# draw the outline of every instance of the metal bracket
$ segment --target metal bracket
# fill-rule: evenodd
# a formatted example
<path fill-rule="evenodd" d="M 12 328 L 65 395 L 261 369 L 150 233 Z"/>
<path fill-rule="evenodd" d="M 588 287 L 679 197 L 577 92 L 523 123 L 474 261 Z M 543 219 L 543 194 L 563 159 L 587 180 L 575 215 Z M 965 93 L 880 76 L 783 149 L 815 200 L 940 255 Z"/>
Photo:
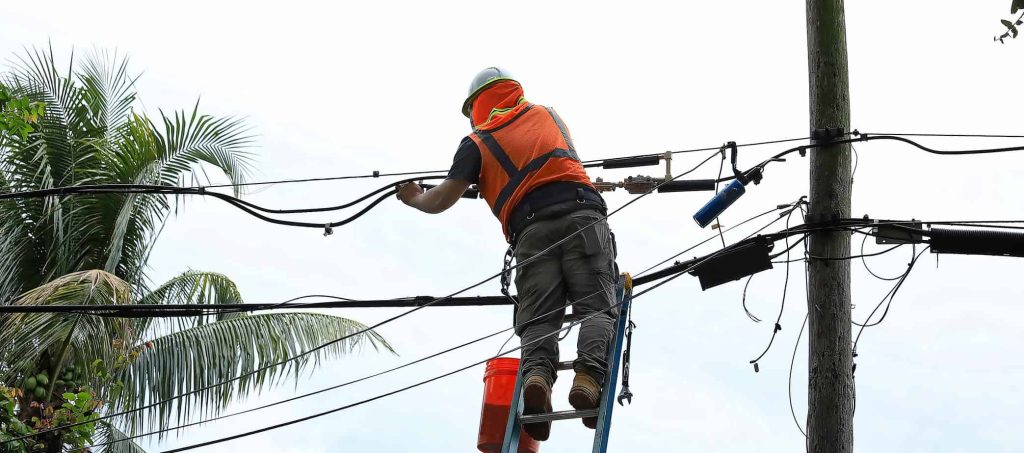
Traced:
<path fill-rule="evenodd" d="M 836 224 L 843 217 L 837 213 L 829 213 L 825 214 L 821 213 L 808 213 L 805 217 L 805 223 L 808 225 L 814 225 L 816 226 Z"/>
<path fill-rule="evenodd" d="M 878 225 L 872 228 L 872 234 L 876 235 L 876 244 L 916 244 L 924 242 L 922 234 L 906 229 L 896 225 L 889 224 L 887 225 Z M 901 225 L 905 227 L 909 227 L 920 231 L 923 227 L 921 222 L 909 222 Z"/>
<path fill-rule="evenodd" d="M 666 170 L 666 174 L 665 179 L 670 181 L 673 177 L 671 169 L 672 155 L 672 151 L 666 151 L 663 158 L 665 162 Z"/>
<path fill-rule="evenodd" d="M 826 143 L 834 141 L 846 135 L 846 129 L 843 127 L 836 127 L 834 128 L 821 128 L 812 130 L 810 134 L 811 140 L 818 142 Z"/>

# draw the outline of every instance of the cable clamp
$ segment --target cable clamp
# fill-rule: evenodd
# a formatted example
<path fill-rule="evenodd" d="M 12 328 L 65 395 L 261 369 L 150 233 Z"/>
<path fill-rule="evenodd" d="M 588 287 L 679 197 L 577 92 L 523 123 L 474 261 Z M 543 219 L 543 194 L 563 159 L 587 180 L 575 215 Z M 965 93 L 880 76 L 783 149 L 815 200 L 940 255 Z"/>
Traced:
<path fill-rule="evenodd" d="M 324 231 L 323 236 L 328 236 L 333 234 L 333 229 L 330 223 L 326 223 L 324 227 Z"/>
<path fill-rule="evenodd" d="M 845 127 L 836 127 L 834 128 L 821 128 L 812 130 L 810 136 L 813 141 L 825 143 L 831 142 L 837 140 L 843 136 L 847 135 Z"/>
<path fill-rule="evenodd" d="M 378 178 L 380 175 L 380 171 L 376 170 L 374 170 L 372 174 L 373 179 L 374 178 Z"/>
<path fill-rule="evenodd" d="M 204 195 L 206 194 L 206 190 L 205 186 L 199 186 L 197 190 L 197 193 L 200 195 Z"/>
<path fill-rule="evenodd" d="M 825 214 L 819 213 L 808 213 L 805 217 L 805 223 L 810 226 L 818 226 L 816 227 L 836 225 L 844 217 L 836 213 L 829 213 Z"/>

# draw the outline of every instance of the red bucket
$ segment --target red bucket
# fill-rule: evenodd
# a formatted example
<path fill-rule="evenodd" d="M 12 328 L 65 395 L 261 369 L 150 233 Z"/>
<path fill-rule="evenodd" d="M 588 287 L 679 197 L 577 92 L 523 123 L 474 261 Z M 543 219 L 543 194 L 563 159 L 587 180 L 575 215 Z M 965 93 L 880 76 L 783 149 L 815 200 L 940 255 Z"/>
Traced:
<path fill-rule="evenodd" d="M 501 451 L 520 361 L 514 358 L 496 358 L 487 362 L 484 378 L 484 395 L 480 421 L 477 448 L 483 453 L 495 453 Z M 539 453 L 539 442 L 530 437 L 525 431 L 521 431 L 518 453 Z"/>

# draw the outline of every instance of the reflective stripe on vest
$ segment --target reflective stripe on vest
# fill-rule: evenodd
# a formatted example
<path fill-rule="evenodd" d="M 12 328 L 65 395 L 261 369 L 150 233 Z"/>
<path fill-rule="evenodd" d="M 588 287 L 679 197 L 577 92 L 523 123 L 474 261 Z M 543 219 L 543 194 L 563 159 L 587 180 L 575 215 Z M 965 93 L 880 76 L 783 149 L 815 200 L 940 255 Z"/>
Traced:
<path fill-rule="evenodd" d="M 507 237 L 509 236 L 508 223 L 510 213 L 526 194 L 544 184 L 560 181 L 575 182 L 593 187 L 574 148 L 569 132 L 559 116 L 550 108 L 534 105 L 529 105 L 513 118 L 492 129 L 479 129 L 469 136 L 481 147 L 482 160 L 480 179 L 481 194 L 490 205 L 493 213 L 499 220 Z"/>

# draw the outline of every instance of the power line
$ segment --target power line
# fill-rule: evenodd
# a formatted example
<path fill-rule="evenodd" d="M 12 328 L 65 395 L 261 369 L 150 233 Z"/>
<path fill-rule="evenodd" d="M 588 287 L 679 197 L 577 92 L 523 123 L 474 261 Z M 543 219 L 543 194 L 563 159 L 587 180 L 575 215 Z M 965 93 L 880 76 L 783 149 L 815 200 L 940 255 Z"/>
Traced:
<path fill-rule="evenodd" d="M 200 186 L 191 186 L 195 188 L 203 187 L 210 188 L 244 187 L 251 186 L 298 183 L 332 181 L 341 180 L 360 179 L 399 176 L 424 175 L 430 175 L 438 173 L 446 173 L 446 170 L 434 170 L 432 171 L 417 171 L 390 173 L 380 173 L 376 171 L 369 174 L 312 178 L 292 179 L 284 179 L 280 180 L 230 184 L 223 184 Z"/>
<path fill-rule="evenodd" d="M 255 411 L 286 403 L 332 390 L 369 379 L 401 369 L 473 344 L 495 336 L 549 315 L 555 312 L 566 308 L 596 295 L 599 291 L 578 300 L 570 302 L 547 313 L 541 314 L 532 319 L 513 326 L 457 346 L 375 374 L 290 398 L 232 414 L 220 416 L 141 434 L 128 437 L 125 440 L 148 436 L 173 430 L 185 428 L 199 424 L 206 423 Z M 721 249 L 706 257 L 690 267 L 691 270 L 697 268 L 711 257 L 723 252 L 726 249 Z M 683 270 L 673 276 L 670 280 L 682 275 L 687 270 Z M 115 442 L 109 442 L 90 446 L 95 447 L 106 445 Z M 499 349 L 499 356 L 504 355 Z M 773 224 L 776 220 L 766 226 Z M 504 343 L 501 349 L 505 347 Z"/>
<path fill-rule="evenodd" d="M 711 236 L 695 245 L 667 258 L 637 274 L 637 277 L 644 275 L 653 269 L 686 253 L 719 237 L 717 234 Z M 747 219 L 725 230 L 724 232 L 728 232 L 745 224 L 774 212 L 792 206 L 790 205 L 779 205 L 774 208 L 763 212 Z"/>
<path fill-rule="evenodd" d="M 777 154 L 748 169 L 743 174 L 749 176 L 763 171 L 769 163 L 785 161 L 785 156 L 797 152 L 803 155 L 806 151 L 820 147 L 869 141 L 880 140 L 891 140 L 903 142 L 929 153 L 941 155 L 964 155 L 987 154 L 1024 151 L 1024 146 L 980 149 L 958 150 L 939 150 L 925 146 L 913 140 L 900 136 L 905 134 L 875 134 L 863 133 L 855 130 L 841 135 L 846 136 L 854 135 L 856 137 L 814 142 L 809 144 L 793 147 Z M 716 179 L 716 183 L 725 182 L 737 179 L 736 174 Z"/>
<path fill-rule="evenodd" d="M 603 310 L 595 312 L 579 320 L 573 322 L 568 325 L 520 346 L 483 360 L 438 376 L 392 391 L 343 406 L 300 418 L 235 435 L 220 438 L 205 442 L 166 451 L 165 453 L 174 453 L 194 449 L 240 438 L 295 424 L 348 409 L 415 388 L 458 373 L 467 370 L 490 360 L 521 349 L 531 344 L 569 329 L 593 317 L 621 306 L 621 301 Z M 635 300 L 653 290 L 684 274 L 684 272 L 676 274 L 637 294 L 632 296 L 630 300 Z M 693 266 L 698 266 L 700 262 Z"/>
<path fill-rule="evenodd" d="M 365 179 L 398 176 L 428 175 L 446 173 L 448 170 L 432 170 L 430 171 L 416 171 L 385 173 L 377 171 L 367 174 L 307 178 L 287 179 L 230 184 L 220 184 L 200 186 L 191 186 L 191 188 L 224 188 L 297 183 L 318 182 L 342 180 Z M 749 147 L 806 140 L 810 137 L 804 137 L 748 143 L 736 146 Z M 720 147 L 714 147 L 668 151 L 673 154 L 688 153 L 716 150 Z M 589 164 L 611 160 L 619 158 L 606 158 L 586 161 L 582 163 Z M 650 155 L 628 156 L 629 157 L 659 156 L 661 154 L 648 154 Z"/>
<path fill-rule="evenodd" d="M 929 133 L 875 133 L 875 135 L 887 135 L 911 137 L 953 137 L 976 138 L 1024 138 L 1024 135 L 1005 135 L 983 134 L 951 134 Z"/>
<path fill-rule="evenodd" d="M 555 313 L 596 295 L 601 294 L 605 290 L 600 290 L 589 295 L 561 306 L 543 314 L 538 315 L 531 319 L 487 335 L 401 365 L 376 373 L 321 389 L 235 413 L 223 415 L 175 426 L 130 436 L 123 439 L 91 445 L 90 449 L 132 439 L 144 437 L 220 420 L 272 407 L 330 391 L 387 374 L 425 361 L 474 344 L 509 331 Z M 504 343 L 499 350 L 499 356 L 504 348 Z"/>
<path fill-rule="evenodd" d="M 609 311 L 621 305 L 621 302 L 602 310 L 595 312 L 578 321 L 574 321 L 566 326 L 517 347 L 507 350 L 502 353 L 440 375 L 385 393 L 353 403 L 307 416 L 230 436 L 223 437 L 200 443 L 165 451 L 165 453 L 173 453 L 195 449 L 253 435 L 291 425 L 328 415 L 355 407 L 418 387 L 470 369 L 500 356 L 519 350 L 524 347 L 557 334 L 604 312 Z"/>
<path fill-rule="evenodd" d="M 422 306 L 439 298 L 428 296 L 420 296 L 404 298 L 371 300 L 344 300 L 296 303 L 291 301 L 304 298 L 328 296 L 309 295 L 278 303 L 234 303 L 212 304 L 151 304 L 113 305 L 22 305 L 18 304 L 0 305 L 0 314 L 23 313 L 79 313 L 113 317 L 181 317 L 215 315 L 221 313 L 232 313 L 266 311 L 283 309 L 382 308 L 405 308 Z M 451 297 L 434 304 L 435 307 L 453 307 L 507 305 L 512 303 L 504 296 L 473 296 L 469 297 Z"/>
<path fill-rule="evenodd" d="M 190 186 L 194 188 L 204 187 L 209 188 L 224 188 L 297 183 L 318 182 L 344 180 L 381 178 L 385 177 L 423 175 L 447 173 L 447 170 L 432 170 L 428 171 L 415 171 L 384 173 L 377 171 L 367 174 L 348 175 L 308 178 L 286 179 L 230 184 L 219 184 L 200 186 Z M 1020 135 L 995 135 L 973 134 L 925 134 L 903 133 L 880 133 L 877 135 L 883 135 L 927 137 L 957 137 L 980 138 L 1024 138 Z M 795 138 L 738 144 L 737 147 L 750 147 L 807 140 L 812 137 Z M 678 154 L 717 150 L 721 147 L 709 147 L 667 151 L 672 154 Z M 619 158 L 605 158 L 585 161 L 584 164 L 596 163 Z M 633 157 L 660 156 L 660 154 L 651 154 L 626 157 Z"/>
<path fill-rule="evenodd" d="M 22 198 L 37 198 L 53 196 L 83 195 L 104 193 L 182 195 L 205 195 L 220 199 L 254 217 L 270 223 L 287 226 L 324 229 L 326 234 L 330 234 L 333 228 L 343 226 L 359 218 L 377 205 L 397 192 L 394 188 L 399 183 L 428 179 L 444 179 L 444 175 L 437 175 L 401 180 L 378 189 L 350 203 L 334 206 L 315 208 L 281 209 L 270 209 L 224 194 L 207 190 L 204 186 L 187 187 L 148 185 L 114 184 L 62 187 L 20 192 L 0 193 L 0 200 Z M 855 131 L 850 134 L 859 136 L 854 138 L 815 143 L 795 147 L 780 153 L 747 170 L 746 175 L 762 171 L 769 162 L 782 161 L 784 156 L 794 152 L 801 152 L 821 146 L 884 139 L 904 142 L 930 153 L 951 155 L 984 154 L 1024 150 L 1024 146 L 1001 148 L 951 151 L 933 149 L 906 138 L 893 135 L 875 135 L 863 134 Z M 342 220 L 331 222 L 300 222 L 271 218 L 258 212 L 285 214 L 324 212 L 349 208 L 374 196 L 383 192 L 383 194 L 354 215 Z M 803 139 L 788 139 L 744 145 L 749 146 L 799 140 Z M 718 182 L 725 182 L 738 177 L 734 175 L 714 180 Z M 685 150 L 678 152 L 706 151 L 712 148 L 703 148 L 695 150 Z M 666 183 L 678 179 L 678 176 L 655 186 L 660 187 Z M 650 157 L 658 155 L 642 155 L 633 157 Z M 698 169 L 706 160 L 697 165 Z M 224 184 L 215 187 L 226 187 Z M 720 151 L 721 147 L 713 150 Z"/>
<path fill-rule="evenodd" d="M 213 384 L 172 397 L 133 409 L 103 416 L 88 423 L 146 409 L 196 393 L 218 387 L 271 368 L 293 361 L 346 339 L 365 333 L 444 300 L 451 298 L 481 285 L 501 275 L 505 269 L 478 282 L 446 296 L 429 302 L 368 327 L 315 347 L 294 357 L 260 367 L 254 370 L 219 383 Z M 542 256 L 547 252 L 597 224 L 614 215 L 654 192 L 658 187 L 694 172 L 713 158 L 719 154 L 712 154 L 692 168 L 672 178 L 662 182 L 616 209 L 552 244 L 534 256 L 510 266 L 509 270 L 517 269 Z M 80 425 L 87 422 L 79 422 L 48 429 L 7 441 L 11 441 L 36 436 L 57 430 Z"/>

